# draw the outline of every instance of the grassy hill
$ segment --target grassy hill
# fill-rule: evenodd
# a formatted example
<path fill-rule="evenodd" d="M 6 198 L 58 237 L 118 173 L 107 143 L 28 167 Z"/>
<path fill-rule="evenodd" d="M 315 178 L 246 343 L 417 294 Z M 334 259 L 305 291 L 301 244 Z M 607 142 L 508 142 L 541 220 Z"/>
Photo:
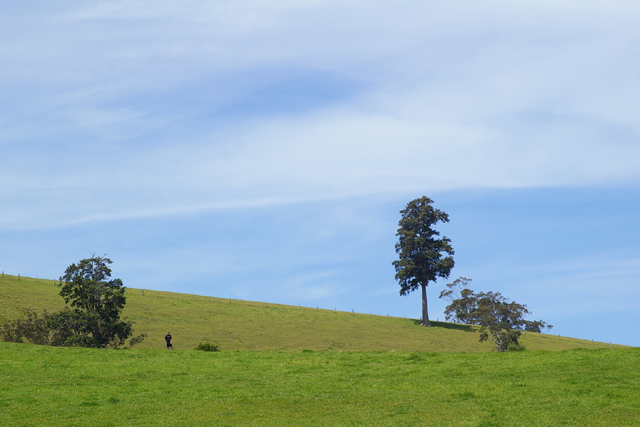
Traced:
<path fill-rule="evenodd" d="M 638 425 L 640 409 L 640 348 L 609 348 L 608 344 L 528 333 L 523 341 L 529 352 L 494 353 L 490 344 L 479 345 L 474 329 L 440 322 L 433 328 L 420 327 L 415 320 L 311 309 L 206 297 L 128 289 L 127 315 L 136 321 L 136 333 L 147 333 L 151 337 L 135 349 L 109 350 L 52 347 L 0 342 L 0 424 L 10 426 L 309 426 L 545 426 L 568 425 L 614 426 Z M 57 310 L 64 304 L 51 280 L 0 277 L 0 322 L 20 316 L 22 307 Z M 211 353 L 192 350 L 198 342 L 206 340 L 219 343 L 223 351 Z M 173 333 L 176 351 L 165 351 L 162 338 L 168 328 Z"/>
<path fill-rule="evenodd" d="M 478 333 L 474 327 L 443 322 L 434 322 L 435 328 L 420 327 L 417 320 L 301 307 L 164 292 L 128 288 L 124 315 L 135 321 L 134 334 L 146 333 L 149 337 L 136 348 L 164 348 L 164 336 L 167 330 L 171 331 L 176 349 L 193 349 L 199 342 L 206 341 L 218 344 L 222 350 L 294 350 L 299 349 L 332 350 L 455 352 L 490 352 L 495 347 L 490 343 L 478 343 Z M 0 280 L 0 322 L 21 316 L 24 306 L 39 310 L 58 310 L 64 307 L 64 302 L 52 280 L 37 279 L 5 275 Z M 558 336 L 527 333 L 521 343 L 529 350 L 565 350 L 575 348 L 610 348 L 609 344 Z"/>

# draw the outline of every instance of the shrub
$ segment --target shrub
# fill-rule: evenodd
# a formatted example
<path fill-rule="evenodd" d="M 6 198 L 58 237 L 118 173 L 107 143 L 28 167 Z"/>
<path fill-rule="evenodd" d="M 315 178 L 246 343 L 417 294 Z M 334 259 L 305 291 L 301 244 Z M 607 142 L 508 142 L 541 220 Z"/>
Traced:
<path fill-rule="evenodd" d="M 197 350 L 213 352 L 219 351 L 219 347 L 216 345 L 206 342 L 202 342 L 194 349 Z"/>
<path fill-rule="evenodd" d="M 524 351 L 525 349 L 525 347 L 520 344 L 510 344 L 508 348 L 508 351 Z"/>
<path fill-rule="evenodd" d="M 45 311 L 42 317 L 38 316 L 38 313 L 28 308 L 23 311 L 25 311 L 25 317 L 17 319 L 11 322 L 6 323 L 0 327 L 0 340 L 7 342 L 21 343 L 25 341 L 35 344 L 44 345 L 49 344 L 49 324 L 51 319 L 51 315 Z"/>

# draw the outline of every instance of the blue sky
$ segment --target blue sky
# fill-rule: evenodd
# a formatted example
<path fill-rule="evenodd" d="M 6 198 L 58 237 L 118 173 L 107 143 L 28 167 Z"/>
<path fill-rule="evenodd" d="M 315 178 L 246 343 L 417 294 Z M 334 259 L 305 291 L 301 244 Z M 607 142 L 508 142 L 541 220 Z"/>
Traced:
<path fill-rule="evenodd" d="M 528 306 L 533 315 L 555 325 L 552 333 L 640 346 L 640 226 L 640 54 L 640 7 L 632 2 L 566 1 L 415 2 L 397 1 L 371 3 L 338 1 L 135 2 L 3 2 L 0 8 L 0 268 L 8 274 L 58 278 L 69 264 L 96 252 L 114 259 L 114 275 L 134 287 L 412 317 L 420 316 L 420 295 L 399 296 L 392 265 L 399 212 L 412 199 L 426 194 L 451 217 L 439 230 L 453 241 L 456 266 L 450 278 L 469 277 L 475 290 L 493 290 Z M 429 316 L 442 319 L 445 303 L 437 298 L 447 280 L 429 285 Z"/>

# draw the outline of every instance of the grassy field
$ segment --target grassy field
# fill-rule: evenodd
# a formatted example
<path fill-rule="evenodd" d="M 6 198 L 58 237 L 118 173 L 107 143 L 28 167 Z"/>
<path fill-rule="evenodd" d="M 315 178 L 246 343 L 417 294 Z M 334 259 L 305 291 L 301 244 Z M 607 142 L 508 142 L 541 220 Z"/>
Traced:
<path fill-rule="evenodd" d="M 478 344 L 478 331 L 466 326 L 440 322 L 433 328 L 420 327 L 417 320 L 366 315 L 181 294 L 129 289 L 126 315 L 136 322 L 136 333 L 149 333 L 149 338 L 134 349 L 106 350 L 49 347 L 0 342 L 0 424 L 11 426 L 201 426 L 475 426 L 640 425 L 640 349 L 549 335 L 527 334 L 523 340 L 527 352 L 495 353 L 490 343 Z M 51 280 L 0 276 L 0 322 L 19 317 L 23 308 L 57 310 L 65 306 Z M 201 340 L 219 344 L 223 351 L 211 353 L 192 350 Z M 170 352 L 163 349 L 166 330 L 171 330 L 176 351 Z"/>
<path fill-rule="evenodd" d="M 472 327 L 443 322 L 434 322 L 435 328 L 420 327 L 417 320 L 346 312 L 254 302 L 145 290 L 128 288 L 127 303 L 124 314 L 136 322 L 134 326 L 135 334 L 146 333 L 149 337 L 136 348 L 163 348 L 166 331 L 171 330 L 175 349 L 193 349 L 199 342 L 208 341 L 219 345 L 222 350 L 311 350 L 410 351 L 443 352 L 490 352 L 495 347 L 490 343 L 479 343 L 477 330 Z M 22 308 L 58 310 L 64 307 L 64 302 L 52 280 L 36 279 L 5 275 L 0 278 L 0 322 L 16 318 L 22 314 Z M 529 350 L 565 350 L 575 348 L 609 348 L 610 344 L 559 336 L 527 333 L 521 343 Z"/>
<path fill-rule="evenodd" d="M 626 426 L 640 425 L 640 349 L 615 349 L 517 352 L 513 353 L 455 353 L 331 351 L 227 351 L 209 353 L 192 350 L 103 350 L 72 348 L 56 348 L 26 344 L 0 343 L 0 424 L 12 426 L 190 426 L 205 425 L 228 426 L 555 426 L 563 425 Z"/>

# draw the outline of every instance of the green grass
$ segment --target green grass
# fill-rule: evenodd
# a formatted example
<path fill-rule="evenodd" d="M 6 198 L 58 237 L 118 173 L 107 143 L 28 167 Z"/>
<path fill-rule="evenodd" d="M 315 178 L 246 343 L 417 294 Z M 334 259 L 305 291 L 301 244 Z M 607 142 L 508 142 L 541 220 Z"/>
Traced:
<path fill-rule="evenodd" d="M 211 353 L 192 350 L 103 350 L 72 348 L 56 348 L 26 344 L 0 343 L 0 424 L 14 426 L 80 426 L 153 425 L 190 426 L 205 425 L 228 426 L 533 426 L 586 425 L 594 426 L 633 425 L 640 423 L 640 349 L 626 349 L 468 353 L 297 351 L 226 351 Z"/>
<path fill-rule="evenodd" d="M 415 319 L 392 318 L 216 298 L 170 293 L 129 289 L 125 314 L 135 321 L 136 333 L 149 333 L 149 338 L 135 349 L 111 350 L 48 347 L 0 342 L 0 425 L 17 426 L 165 426 L 310 426 L 477 426 L 640 425 L 640 349 L 547 335 L 527 334 L 522 341 L 528 352 L 494 353 L 491 343 L 478 344 L 478 332 L 470 327 L 441 322 L 432 328 L 420 327 Z M 20 317 L 23 308 L 57 310 L 65 306 L 51 280 L 0 276 L 0 322 Z M 190 350 L 203 340 L 220 345 L 221 352 Z M 176 350 L 171 352 L 163 349 L 166 330 L 171 330 Z"/>
<path fill-rule="evenodd" d="M 487 352 L 495 349 L 492 343 L 478 343 L 478 331 L 474 327 L 443 322 L 433 322 L 436 327 L 426 328 L 419 325 L 417 320 L 328 310 L 214 298 L 201 296 L 144 290 L 128 288 L 124 315 L 135 321 L 134 334 L 146 333 L 149 337 L 136 348 L 164 348 L 164 336 L 167 330 L 171 331 L 175 349 L 193 349 L 201 342 L 209 342 L 219 345 L 221 350 L 294 350 L 298 349 L 333 350 L 387 351 L 393 350 L 439 352 Z M 20 317 L 22 307 L 28 306 L 35 309 L 59 310 L 64 307 L 64 302 L 52 280 L 36 279 L 4 275 L 0 280 L 0 322 Z M 558 336 L 527 333 L 521 343 L 529 350 L 563 350 L 575 348 L 609 348 L 609 344 Z"/>

